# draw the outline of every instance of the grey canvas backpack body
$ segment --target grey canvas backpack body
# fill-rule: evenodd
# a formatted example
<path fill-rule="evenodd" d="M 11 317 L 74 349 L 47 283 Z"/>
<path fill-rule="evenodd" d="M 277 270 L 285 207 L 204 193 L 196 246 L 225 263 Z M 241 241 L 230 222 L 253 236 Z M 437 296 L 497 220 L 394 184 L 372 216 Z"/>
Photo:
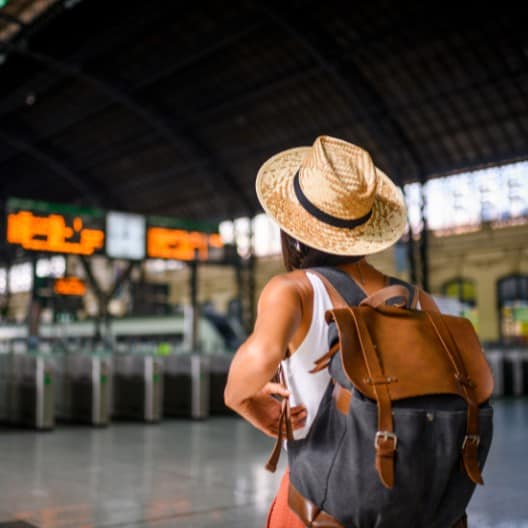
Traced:
<path fill-rule="evenodd" d="M 477 483 L 482 483 L 481 472 L 490 447 L 492 435 L 492 410 L 488 402 L 492 384 L 490 372 L 472 328 L 462 319 L 437 313 L 423 300 L 422 310 L 410 309 L 417 288 L 397 279 L 391 279 L 387 295 L 398 293 L 376 307 L 364 305 L 366 295 L 350 276 L 335 268 L 314 268 L 322 280 L 339 294 L 346 304 L 326 313 L 329 326 L 329 351 L 314 366 L 314 372 L 327 368 L 331 378 L 307 437 L 294 441 L 288 428 L 287 448 L 290 472 L 289 505 L 308 526 L 352 528 L 452 528 L 462 518 Z M 283 420 L 287 423 L 288 403 L 283 401 Z M 268 466 L 272 471 L 278 455 L 276 450 Z"/>

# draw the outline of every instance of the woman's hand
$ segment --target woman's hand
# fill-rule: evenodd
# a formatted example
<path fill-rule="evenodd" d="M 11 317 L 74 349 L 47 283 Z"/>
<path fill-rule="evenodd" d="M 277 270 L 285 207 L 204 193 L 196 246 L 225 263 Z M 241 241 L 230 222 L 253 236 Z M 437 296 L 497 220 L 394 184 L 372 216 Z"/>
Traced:
<path fill-rule="evenodd" d="M 269 382 L 256 394 L 245 401 L 238 412 L 249 422 L 267 435 L 273 437 L 277 437 L 282 406 L 280 401 L 275 396 L 288 399 L 289 393 L 284 386 L 278 383 Z M 307 412 L 304 405 L 300 405 L 290 408 L 290 421 L 293 430 L 302 428 L 306 422 Z M 285 425 L 283 429 L 283 434 L 286 435 Z"/>

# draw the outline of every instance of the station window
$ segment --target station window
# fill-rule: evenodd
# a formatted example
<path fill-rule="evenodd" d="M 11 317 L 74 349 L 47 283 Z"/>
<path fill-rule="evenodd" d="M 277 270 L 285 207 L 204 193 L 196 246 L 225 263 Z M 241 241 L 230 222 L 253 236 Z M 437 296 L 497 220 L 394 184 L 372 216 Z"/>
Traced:
<path fill-rule="evenodd" d="M 459 277 L 458 277 L 448 281 L 443 285 L 442 290 L 443 295 L 458 302 L 458 310 L 460 315 L 469 319 L 478 330 L 478 315 L 476 289 L 475 280 Z"/>
<path fill-rule="evenodd" d="M 497 284 L 500 325 L 500 334 L 503 341 L 509 343 L 528 343 L 528 275 L 515 274 L 500 279 Z"/>
<path fill-rule="evenodd" d="M 438 237 L 473 231 L 480 229 L 481 224 L 485 223 L 495 228 L 528 223 L 528 162 L 524 161 L 429 180 L 423 187 L 428 228 L 435 232 Z M 405 194 L 410 222 L 415 234 L 422 230 L 421 191 L 419 182 L 405 185 Z"/>

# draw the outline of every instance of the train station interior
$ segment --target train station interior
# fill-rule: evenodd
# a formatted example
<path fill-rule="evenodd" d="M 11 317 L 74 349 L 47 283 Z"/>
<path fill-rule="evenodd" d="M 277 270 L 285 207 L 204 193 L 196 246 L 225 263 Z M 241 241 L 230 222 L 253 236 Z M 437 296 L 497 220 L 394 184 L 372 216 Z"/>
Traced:
<path fill-rule="evenodd" d="M 263 528 L 288 460 L 284 455 L 275 474 L 264 469 L 274 441 L 232 412 L 223 399 L 232 357 L 254 328 L 260 293 L 271 278 L 285 272 L 279 227 L 260 205 L 255 188 L 256 172 L 269 157 L 288 148 L 312 145 L 317 137 L 327 134 L 362 147 L 403 192 L 408 214 L 405 232 L 395 245 L 366 259 L 380 271 L 429 291 L 443 313 L 468 318 L 474 326 L 493 374 L 494 438 L 484 471 L 485 486 L 478 486 L 467 510 L 469 528 L 528 528 L 528 34 L 522 6 L 483 3 L 450 5 L 424 2 L 248 1 L 186 3 L 157 0 L 0 0 L 0 528 L 212 528 Z"/>

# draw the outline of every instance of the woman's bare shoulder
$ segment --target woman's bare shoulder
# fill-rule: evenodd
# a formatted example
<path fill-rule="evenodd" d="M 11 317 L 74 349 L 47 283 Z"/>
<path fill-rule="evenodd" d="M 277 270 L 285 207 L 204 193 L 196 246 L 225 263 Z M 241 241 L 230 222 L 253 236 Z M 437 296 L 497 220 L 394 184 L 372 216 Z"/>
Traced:
<path fill-rule="evenodd" d="M 283 302 L 289 300 L 296 302 L 302 301 L 302 299 L 311 288 L 310 282 L 303 270 L 295 270 L 295 271 L 279 274 L 272 277 L 264 287 L 261 294 L 259 303 L 270 301 L 270 302 L 277 301 Z"/>

